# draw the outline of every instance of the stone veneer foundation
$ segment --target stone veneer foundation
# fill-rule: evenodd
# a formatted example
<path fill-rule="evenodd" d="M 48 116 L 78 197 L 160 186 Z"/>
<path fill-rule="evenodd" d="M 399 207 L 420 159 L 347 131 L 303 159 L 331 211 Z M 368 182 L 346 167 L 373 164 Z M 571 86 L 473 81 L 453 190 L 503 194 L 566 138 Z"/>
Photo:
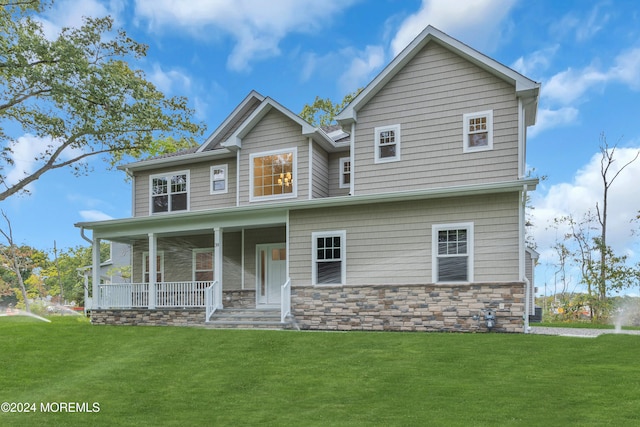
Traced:
<path fill-rule="evenodd" d="M 130 309 L 100 309 L 92 310 L 91 317 L 92 324 L 101 325 L 145 325 L 168 326 L 181 326 L 204 325 L 205 321 L 205 308 L 159 308 L 150 310 L 145 308 L 132 308 Z M 255 290 L 227 290 L 223 292 L 223 308 L 255 308 Z"/>
<path fill-rule="evenodd" d="M 302 329 L 313 330 L 325 330 L 408 331 L 467 332 L 487 332 L 483 310 L 496 310 L 496 324 L 492 331 L 501 332 L 523 332 L 525 284 L 517 281 L 516 283 L 479 283 L 459 285 L 408 285 L 394 286 L 386 285 L 354 286 L 320 286 L 292 287 L 292 313 L 298 326 Z"/>
<path fill-rule="evenodd" d="M 422 285 L 314 286 L 292 286 L 292 314 L 298 327 L 305 330 L 332 330 L 452 332 L 487 332 L 483 310 L 493 309 L 496 313 L 495 332 L 523 332 L 524 304 L 525 290 L 523 282 L 509 283 L 479 283 L 459 285 Z M 108 309 L 94 310 L 91 316 L 92 324 L 127 325 L 159 325 L 182 326 L 204 324 L 205 308 L 187 309 L 150 309 L 138 308 L 134 309 Z M 238 291 L 224 291 L 223 296 L 225 308 L 255 308 L 255 291 Z"/>

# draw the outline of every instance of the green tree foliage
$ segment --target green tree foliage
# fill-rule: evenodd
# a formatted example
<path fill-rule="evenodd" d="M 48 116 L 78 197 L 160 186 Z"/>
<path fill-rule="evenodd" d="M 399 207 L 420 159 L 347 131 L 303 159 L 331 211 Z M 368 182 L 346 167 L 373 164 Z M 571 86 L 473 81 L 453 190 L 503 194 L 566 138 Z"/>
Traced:
<path fill-rule="evenodd" d="M 335 123 L 334 118 L 340 112 L 362 91 L 362 87 L 354 92 L 346 95 L 341 102 L 336 104 L 328 98 L 321 98 L 317 95 L 313 103 L 305 104 L 299 116 L 314 126 L 328 126 Z"/>
<path fill-rule="evenodd" d="M 131 68 L 130 63 L 145 56 L 147 47 L 134 41 L 124 31 L 113 31 L 113 18 L 84 18 L 83 25 L 78 28 L 65 28 L 52 40 L 46 36 L 37 15 L 44 6 L 39 0 L 0 0 L 0 180 L 0 201 L 18 192 L 24 192 L 27 185 L 38 179 L 47 171 L 68 166 L 78 175 L 87 172 L 86 158 L 104 154 L 113 165 L 127 156 L 138 158 L 146 154 L 167 151 L 170 141 L 186 141 L 190 146 L 193 137 L 202 133 L 202 127 L 190 121 L 193 113 L 187 106 L 187 100 L 182 97 L 167 98 L 148 81 L 141 70 Z M 47 147 L 33 157 L 39 167 L 16 183 L 6 181 L 6 168 L 13 163 L 13 152 L 24 142 L 23 135 L 30 135 L 47 141 Z"/>

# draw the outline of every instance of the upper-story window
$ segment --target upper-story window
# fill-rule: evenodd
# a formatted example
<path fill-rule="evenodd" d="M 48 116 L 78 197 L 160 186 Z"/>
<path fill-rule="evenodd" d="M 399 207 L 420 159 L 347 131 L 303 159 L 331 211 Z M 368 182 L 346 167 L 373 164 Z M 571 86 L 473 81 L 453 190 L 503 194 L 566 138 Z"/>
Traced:
<path fill-rule="evenodd" d="M 396 125 L 386 126 L 380 127 L 376 127 L 374 132 L 375 144 L 375 163 L 380 163 L 400 160 L 400 124 Z"/>
<path fill-rule="evenodd" d="M 188 200 L 189 194 L 188 189 L 189 175 L 188 171 L 154 175 L 150 176 L 151 198 L 150 205 L 151 213 L 158 213 L 182 211 L 188 210 Z"/>
<path fill-rule="evenodd" d="M 228 167 L 225 163 L 224 165 L 216 165 L 211 167 L 211 183 L 210 194 L 220 194 L 228 192 L 228 177 L 227 175 Z"/>
<path fill-rule="evenodd" d="M 251 154 L 250 158 L 251 170 L 250 178 L 251 182 L 250 195 L 251 201 L 275 198 L 281 198 L 296 197 L 297 193 L 297 150 L 293 147 L 292 149 L 280 150 L 268 152 Z"/>
<path fill-rule="evenodd" d="M 339 188 L 350 188 L 351 176 L 351 162 L 349 157 L 344 158 L 340 158 L 340 179 Z"/>
<path fill-rule="evenodd" d="M 463 118 L 464 128 L 464 135 L 463 152 L 469 152 L 491 150 L 493 147 L 493 110 L 480 112 L 464 114 Z"/>

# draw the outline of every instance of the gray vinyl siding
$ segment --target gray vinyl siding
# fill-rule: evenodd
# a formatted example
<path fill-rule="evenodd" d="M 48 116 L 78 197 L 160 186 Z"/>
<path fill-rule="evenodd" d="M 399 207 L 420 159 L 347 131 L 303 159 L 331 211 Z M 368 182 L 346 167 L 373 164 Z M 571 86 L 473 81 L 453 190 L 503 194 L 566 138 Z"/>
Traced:
<path fill-rule="evenodd" d="M 333 153 L 329 154 L 329 194 L 331 197 L 348 195 L 350 190 L 349 188 L 340 188 L 340 177 L 341 173 L 340 164 L 340 159 L 350 156 L 348 151 L 343 152 Z"/>
<path fill-rule="evenodd" d="M 514 87 L 435 43 L 429 43 L 359 111 L 355 137 L 356 194 L 384 192 L 503 181 L 517 179 L 518 152 L 517 147 L 518 106 Z M 463 114 L 493 109 L 493 150 L 463 154 Z M 374 165 L 374 127 L 401 124 L 401 161 Z"/>
<path fill-rule="evenodd" d="M 190 165 L 181 165 L 149 171 L 145 171 L 136 175 L 135 182 L 135 205 L 134 216 L 138 217 L 150 215 L 150 181 L 149 177 L 152 175 L 176 172 L 188 170 L 190 174 L 189 189 L 189 210 L 194 211 L 211 209 L 225 207 L 235 206 L 236 202 L 236 172 L 237 166 L 235 157 L 219 160 L 213 162 L 207 162 L 197 163 Z M 227 165 L 227 180 L 228 192 L 224 194 L 211 194 L 210 189 L 210 170 L 213 165 Z"/>
<path fill-rule="evenodd" d="M 158 238 L 158 253 L 164 253 L 164 278 L 165 282 L 188 281 L 193 280 L 193 249 L 214 248 L 214 242 L 213 229 L 210 234 L 163 238 Z M 223 289 L 241 289 L 241 276 L 242 272 L 241 261 L 241 233 L 237 232 L 223 233 Z M 134 243 L 133 270 L 133 282 L 138 283 L 143 282 L 143 254 L 148 251 L 148 241 L 141 240 Z"/>
<path fill-rule="evenodd" d="M 329 196 L 329 156 L 327 152 L 321 148 L 315 141 L 313 144 L 313 167 L 312 171 L 313 177 L 313 187 L 312 198 L 323 198 Z"/>
<path fill-rule="evenodd" d="M 273 108 L 262 119 L 242 140 L 242 148 L 239 152 L 240 158 L 240 205 L 246 205 L 252 203 L 261 203 L 262 201 L 250 202 L 250 154 L 266 152 L 276 150 L 297 148 L 297 169 L 295 178 L 297 182 L 297 199 L 303 200 L 308 198 L 309 190 L 309 178 L 308 169 L 309 165 L 308 138 L 303 136 L 301 126 L 295 123 L 290 119 Z M 279 199 L 264 200 L 268 203 Z"/>
<path fill-rule="evenodd" d="M 370 284 L 402 285 L 432 283 L 432 225 L 449 223 L 474 222 L 474 282 L 518 280 L 518 193 L 506 193 L 497 195 L 451 198 L 326 209 L 290 211 L 290 275 L 293 285 L 311 285 L 312 252 L 312 232 L 346 230 L 347 284 L 359 285 Z"/>

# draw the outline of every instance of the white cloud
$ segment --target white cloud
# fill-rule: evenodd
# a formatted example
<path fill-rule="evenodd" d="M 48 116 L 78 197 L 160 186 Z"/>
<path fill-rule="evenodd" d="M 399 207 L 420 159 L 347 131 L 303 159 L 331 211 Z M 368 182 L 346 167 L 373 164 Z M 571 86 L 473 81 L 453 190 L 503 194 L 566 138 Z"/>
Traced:
<path fill-rule="evenodd" d="M 6 184 L 10 186 L 17 183 L 37 170 L 43 163 L 41 158 L 43 153 L 52 151 L 52 149 L 56 148 L 60 145 L 50 138 L 42 138 L 29 134 L 25 134 L 17 139 L 12 145 L 10 157 L 13 162 L 13 166 L 8 168 L 6 175 Z M 81 151 L 77 149 L 67 149 L 61 154 L 60 159 L 65 160 L 81 154 Z M 28 191 L 33 191 L 33 183 L 26 187 Z"/>
<path fill-rule="evenodd" d="M 367 84 L 372 79 L 372 75 L 382 67 L 385 61 L 385 55 L 383 46 L 367 46 L 363 51 L 350 53 L 348 57 L 353 58 L 349 66 L 339 79 L 339 85 L 342 92 L 346 93 L 350 93 Z"/>
<path fill-rule="evenodd" d="M 138 19 L 147 21 L 151 30 L 162 31 L 172 28 L 177 28 L 190 33 L 195 37 L 209 40 L 219 38 L 221 34 L 232 38 L 235 44 L 227 62 L 228 68 L 236 71 L 249 70 L 251 62 L 279 55 L 279 42 L 291 32 L 311 33 L 329 20 L 331 16 L 349 7 L 354 0 L 328 0 L 320 2 L 315 0 L 285 0 L 258 2 L 250 0 L 219 0 L 214 2 L 206 0 L 192 0 L 188 2 L 181 2 L 170 0 L 136 0 L 135 12 Z"/>
<path fill-rule="evenodd" d="M 45 36 L 50 39 L 55 38 L 63 27 L 81 27 L 84 17 L 101 18 L 107 16 L 111 16 L 114 20 L 118 21 L 120 15 L 124 9 L 125 5 L 124 0 L 113 0 L 106 2 L 102 2 L 98 0 L 84 0 L 80 2 L 69 0 L 64 0 L 60 1 L 56 1 L 51 9 L 47 9 L 45 12 L 46 19 L 41 17 L 37 18 L 42 23 Z"/>
<path fill-rule="evenodd" d="M 563 107 L 558 109 L 542 108 L 538 108 L 536 125 L 528 129 L 527 136 L 532 138 L 544 131 L 550 129 L 577 123 L 579 113 L 577 109 L 572 107 Z"/>
<path fill-rule="evenodd" d="M 183 93 L 191 88 L 191 78 L 185 73 L 176 69 L 163 70 L 161 65 L 157 63 L 153 65 L 152 70 L 148 75 L 149 80 L 161 91 L 166 94 L 179 92 Z"/>
<path fill-rule="evenodd" d="M 113 219 L 114 218 L 105 213 L 101 211 L 97 210 L 82 210 L 78 212 L 84 221 L 101 221 Z"/>
<path fill-rule="evenodd" d="M 472 42 L 474 48 L 484 52 L 493 50 L 499 41 L 502 23 L 516 2 L 515 0 L 468 0 L 463 2 L 447 0 L 423 0 L 419 11 L 405 19 L 391 44 L 394 57 L 404 49 L 427 25 L 431 25 L 460 40 Z"/>
<path fill-rule="evenodd" d="M 577 171 L 572 182 L 555 184 L 545 189 L 543 184 L 531 195 L 534 208 L 531 212 L 533 225 L 532 232 L 541 254 L 541 262 L 554 262 L 552 247 L 557 239 L 562 240 L 562 232 L 558 233 L 555 229 L 549 228 L 555 218 L 571 214 L 576 219 L 580 219 L 589 211 L 596 213 L 596 202 L 602 209 L 602 179 L 600 173 L 600 153 L 595 153 L 587 164 Z M 634 255 L 637 251 L 637 236 L 632 236 L 631 231 L 635 225 L 629 223 L 637 214 L 640 209 L 640 193 L 636 190 L 640 180 L 640 158 L 621 172 L 610 188 L 608 200 L 608 244 L 620 253 Z M 615 161 L 610 172 L 610 177 L 614 176 L 616 171 L 633 158 L 640 148 L 618 148 L 615 153 Z"/>
<path fill-rule="evenodd" d="M 577 42 L 585 42 L 591 39 L 605 27 L 605 24 L 610 20 L 610 15 L 601 11 L 603 5 L 599 4 L 593 7 L 588 13 L 588 15 L 579 15 L 579 12 L 573 11 L 565 15 L 551 28 L 554 33 L 563 36 L 569 34 L 573 34 Z M 579 9 L 578 10 L 583 11 L 586 9 Z"/>
<path fill-rule="evenodd" d="M 534 52 L 526 56 L 520 56 L 510 67 L 524 75 L 532 79 L 537 74 L 546 71 L 551 64 L 551 60 L 557 52 L 560 46 L 557 44 L 544 48 Z"/>

